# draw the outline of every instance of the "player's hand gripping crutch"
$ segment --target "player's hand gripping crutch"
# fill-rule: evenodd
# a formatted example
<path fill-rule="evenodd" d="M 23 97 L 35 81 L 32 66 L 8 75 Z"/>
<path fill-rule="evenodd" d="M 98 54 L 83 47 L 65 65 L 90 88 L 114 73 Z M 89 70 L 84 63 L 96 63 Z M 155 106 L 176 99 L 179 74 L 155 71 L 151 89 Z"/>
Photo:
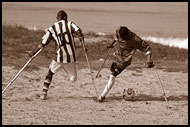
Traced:
<path fill-rule="evenodd" d="M 11 81 L 4 89 L 2 92 L 2 95 L 6 90 L 13 82 L 19 75 L 30 62 L 41 52 L 43 48 L 40 48 L 40 49 L 36 51 L 34 55 L 32 56 L 31 57 L 28 61 L 23 67 L 16 75 Z"/>
<path fill-rule="evenodd" d="M 84 38 L 80 39 L 81 42 L 85 53 L 85 55 L 87 62 L 89 70 L 90 70 L 91 76 L 93 83 L 94 88 L 96 93 L 97 98 L 98 98 L 98 94 L 95 84 L 93 76 L 89 62 L 88 58 L 87 51 L 86 47 L 84 43 Z"/>

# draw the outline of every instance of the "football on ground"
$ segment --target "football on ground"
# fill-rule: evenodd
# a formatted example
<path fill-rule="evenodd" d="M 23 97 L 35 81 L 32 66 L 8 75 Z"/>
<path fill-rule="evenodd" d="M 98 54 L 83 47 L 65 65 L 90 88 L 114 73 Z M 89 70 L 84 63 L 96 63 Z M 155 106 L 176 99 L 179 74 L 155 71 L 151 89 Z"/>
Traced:
<path fill-rule="evenodd" d="M 135 91 L 131 88 L 126 89 L 128 90 L 124 89 L 123 92 L 123 96 L 122 94 L 123 99 L 127 101 L 131 101 L 134 100 L 135 95 Z"/>

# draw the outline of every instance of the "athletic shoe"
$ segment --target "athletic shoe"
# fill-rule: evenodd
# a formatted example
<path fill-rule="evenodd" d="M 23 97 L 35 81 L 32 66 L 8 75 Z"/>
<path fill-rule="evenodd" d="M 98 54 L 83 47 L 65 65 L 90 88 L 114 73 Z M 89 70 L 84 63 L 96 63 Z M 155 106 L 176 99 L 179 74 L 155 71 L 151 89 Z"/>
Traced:
<path fill-rule="evenodd" d="M 40 97 L 42 100 L 46 100 L 47 98 L 47 93 L 43 93 Z"/>

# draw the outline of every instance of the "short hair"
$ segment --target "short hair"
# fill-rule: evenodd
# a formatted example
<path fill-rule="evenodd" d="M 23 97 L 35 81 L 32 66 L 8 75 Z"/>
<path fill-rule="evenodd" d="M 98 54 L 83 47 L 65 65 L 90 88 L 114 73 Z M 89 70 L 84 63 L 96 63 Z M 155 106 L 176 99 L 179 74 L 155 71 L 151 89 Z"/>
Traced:
<path fill-rule="evenodd" d="M 57 13 L 57 18 L 60 17 L 60 19 L 65 20 L 67 20 L 67 15 L 65 11 L 61 10 Z"/>
<path fill-rule="evenodd" d="M 123 37 L 127 35 L 128 33 L 129 35 L 129 29 L 127 27 L 121 26 L 120 25 L 119 34 L 122 38 Z"/>

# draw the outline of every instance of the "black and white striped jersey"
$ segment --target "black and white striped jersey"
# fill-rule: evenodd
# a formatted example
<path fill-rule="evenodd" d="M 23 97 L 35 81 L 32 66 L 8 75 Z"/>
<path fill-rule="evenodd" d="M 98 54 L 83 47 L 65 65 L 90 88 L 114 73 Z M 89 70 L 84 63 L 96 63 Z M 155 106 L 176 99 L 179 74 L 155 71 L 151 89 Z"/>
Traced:
<path fill-rule="evenodd" d="M 47 30 L 46 28 L 46 33 L 42 38 L 42 43 L 43 45 L 47 45 L 51 40 L 55 40 L 58 48 L 57 53 L 57 62 L 62 63 L 68 63 L 76 61 L 75 48 L 75 44 L 74 40 L 73 33 L 74 32 L 78 31 L 80 28 L 72 22 L 70 21 L 65 20 L 61 20 L 57 22 L 56 22 L 50 27 Z"/>

